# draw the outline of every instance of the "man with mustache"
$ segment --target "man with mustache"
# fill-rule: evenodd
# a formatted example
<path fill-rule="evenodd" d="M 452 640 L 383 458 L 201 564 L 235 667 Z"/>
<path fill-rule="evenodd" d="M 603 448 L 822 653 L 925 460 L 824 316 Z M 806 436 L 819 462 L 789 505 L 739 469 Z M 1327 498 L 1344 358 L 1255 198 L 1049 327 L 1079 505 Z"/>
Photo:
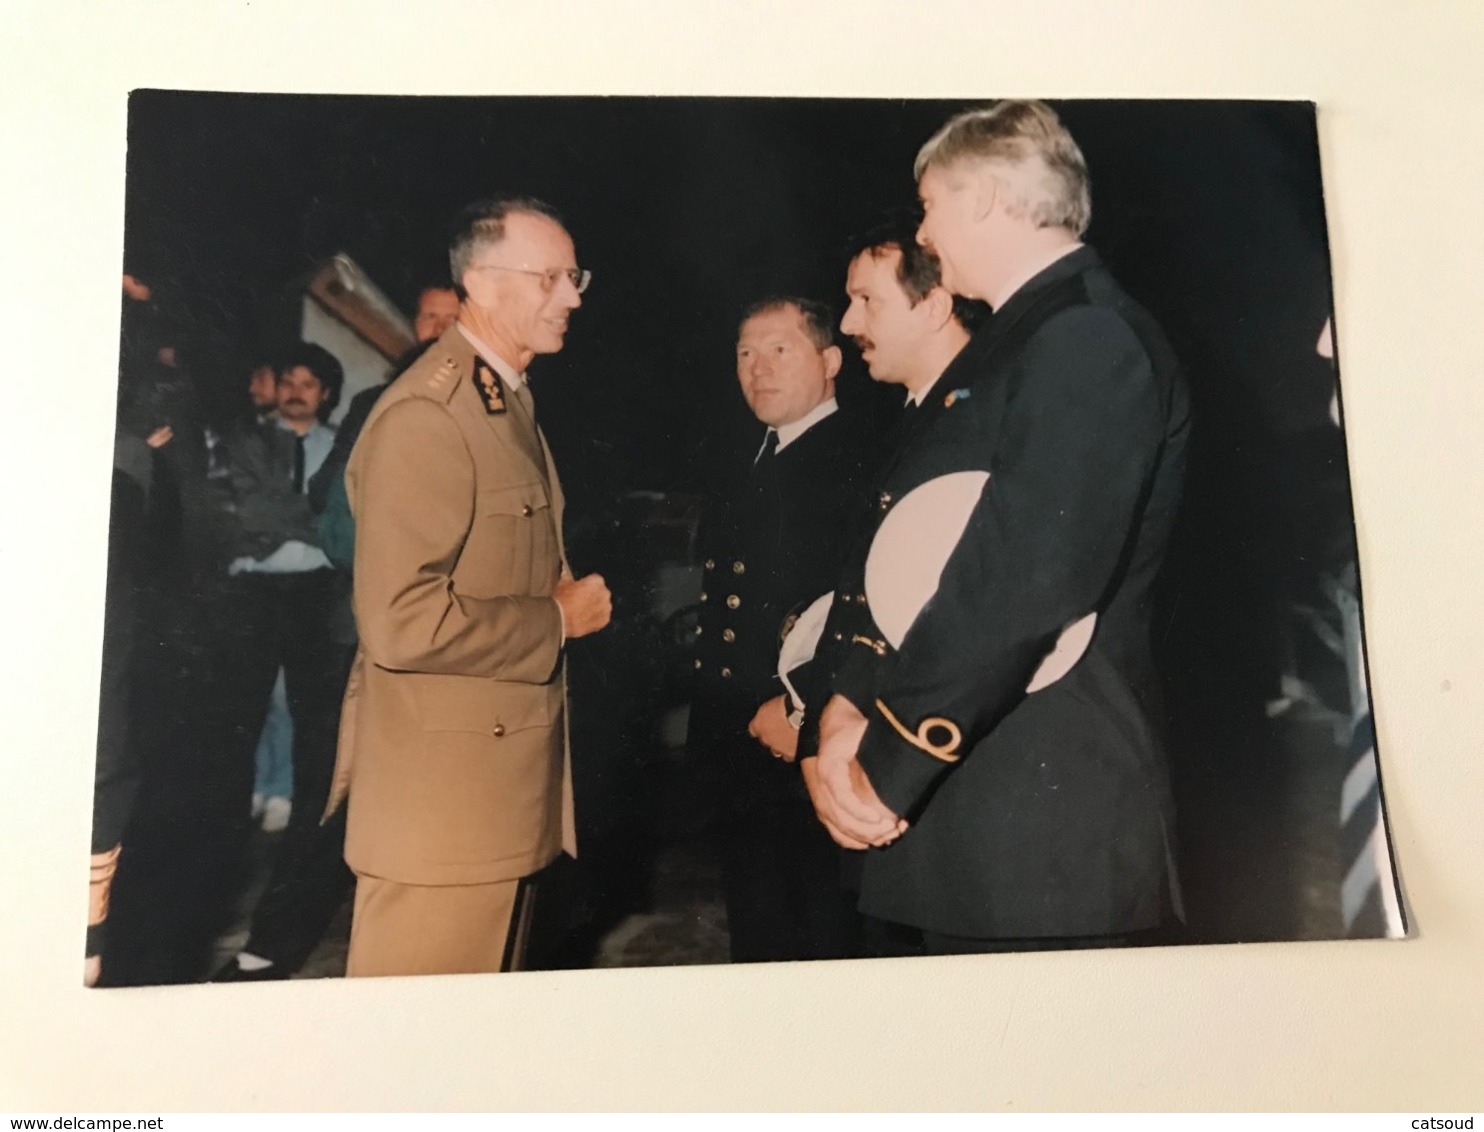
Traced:
<path fill-rule="evenodd" d="M 299 343 L 281 355 L 277 365 L 277 415 L 243 434 L 229 452 L 238 554 L 230 566 L 233 620 L 224 645 L 229 769 L 222 786 L 232 794 L 223 801 L 246 817 L 252 790 L 252 750 L 260 733 L 278 668 L 283 669 L 293 733 L 292 773 L 294 801 L 267 890 L 254 913 L 251 935 L 243 951 L 215 977 L 220 980 L 284 978 L 303 963 L 335 911 L 334 893 L 344 891 L 344 868 L 335 845 L 327 851 L 319 831 L 319 810 L 329 793 L 343 691 L 351 654 L 336 626 L 348 600 L 348 588 L 323 551 L 307 494 L 308 480 L 329 455 L 336 431 L 325 422 L 338 398 L 344 374 L 336 358 L 319 345 Z"/>
<path fill-rule="evenodd" d="M 574 578 L 564 558 L 562 487 L 536 417 L 526 369 L 537 356 L 559 352 L 591 276 L 577 265 L 573 240 L 552 207 L 532 198 L 498 197 L 472 203 L 455 219 L 449 250 L 451 276 L 461 299 L 457 321 L 376 401 L 351 457 L 345 482 L 355 523 L 354 594 L 360 645 L 346 694 L 344 727 L 328 815 L 348 796 L 345 859 L 357 877 L 347 976 L 489 972 L 521 968 L 533 905 L 534 878 L 564 850 L 576 853 L 566 732 L 565 644 L 607 626 L 612 600 L 601 576 Z"/>
<path fill-rule="evenodd" d="M 845 287 L 849 302 L 839 327 L 858 346 L 873 381 L 902 388 L 905 395 L 901 412 L 881 447 L 886 465 L 909 436 L 923 403 L 941 391 L 941 379 L 989 312 L 982 304 L 954 296 L 942 286 L 936 257 L 916 243 L 916 219 L 903 213 L 854 240 Z M 846 540 L 843 575 L 829 583 L 835 591 L 826 626 L 812 660 L 793 680 L 806 704 L 798 745 L 799 764 L 807 782 L 815 779 L 820 709 L 836 691 L 863 699 L 886 660 L 858 643 L 881 637 L 866 605 L 854 599 L 864 588 L 863 572 L 867 550 L 881 515 L 878 489 L 859 493 Z M 866 916 L 862 931 L 866 953 L 874 955 L 910 953 L 915 950 L 910 934 Z M 858 888 L 860 859 L 848 853 L 843 864 L 848 886 Z"/>
<path fill-rule="evenodd" d="M 902 386 L 909 411 L 920 408 L 951 361 L 962 351 L 974 329 L 988 316 L 985 305 L 950 294 L 942 285 L 937 257 L 916 242 L 917 221 L 903 216 L 871 230 L 856 241 L 847 272 L 846 291 L 849 302 L 839 328 L 857 345 L 874 381 Z"/>

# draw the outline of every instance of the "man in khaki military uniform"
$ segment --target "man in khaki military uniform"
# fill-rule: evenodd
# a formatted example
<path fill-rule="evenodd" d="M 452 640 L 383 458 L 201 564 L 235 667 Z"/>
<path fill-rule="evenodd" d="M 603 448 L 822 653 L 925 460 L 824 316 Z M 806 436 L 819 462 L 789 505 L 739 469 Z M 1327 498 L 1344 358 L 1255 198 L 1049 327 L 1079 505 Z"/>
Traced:
<path fill-rule="evenodd" d="M 590 274 L 577 268 L 572 240 L 551 208 L 533 199 L 480 200 L 460 214 L 450 246 L 451 272 L 461 299 L 458 321 L 378 400 L 350 459 L 345 482 L 356 522 L 354 603 L 361 645 L 347 691 L 331 811 L 350 793 L 345 858 L 358 878 L 347 975 L 483 972 L 519 968 L 531 906 L 531 877 L 564 850 L 575 853 L 565 716 L 564 641 L 602 629 L 612 613 L 609 591 L 596 574 L 574 581 L 564 562 L 561 526 L 564 496 L 537 422 L 524 371 L 534 355 L 558 352 Z"/>

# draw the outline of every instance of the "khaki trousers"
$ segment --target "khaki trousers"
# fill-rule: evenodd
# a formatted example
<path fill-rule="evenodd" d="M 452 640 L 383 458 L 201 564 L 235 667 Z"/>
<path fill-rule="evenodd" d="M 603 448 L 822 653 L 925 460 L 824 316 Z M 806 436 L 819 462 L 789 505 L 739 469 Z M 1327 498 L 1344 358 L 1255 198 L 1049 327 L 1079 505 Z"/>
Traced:
<path fill-rule="evenodd" d="M 534 884 L 530 878 L 478 885 L 424 886 L 402 884 L 357 873 L 349 954 L 346 977 L 430 974 L 483 973 L 522 970 L 534 903 Z"/>

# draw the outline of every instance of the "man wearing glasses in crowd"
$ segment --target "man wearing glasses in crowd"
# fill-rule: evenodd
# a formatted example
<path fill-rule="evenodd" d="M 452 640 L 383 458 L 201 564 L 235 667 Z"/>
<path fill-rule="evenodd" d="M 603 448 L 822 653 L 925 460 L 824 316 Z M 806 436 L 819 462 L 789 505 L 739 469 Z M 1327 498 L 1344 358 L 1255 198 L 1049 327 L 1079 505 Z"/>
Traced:
<path fill-rule="evenodd" d="M 564 561 L 561 485 L 537 423 L 525 371 L 535 355 L 557 353 L 591 275 L 577 267 L 573 242 L 553 209 L 534 199 L 505 197 L 478 201 L 459 214 L 450 243 L 451 276 L 461 301 L 457 322 L 377 401 L 349 463 L 345 482 L 356 524 L 354 587 L 360 650 L 349 684 L 331 812 L 350 794 L 345 856 L 357 879 L 348 976 L 499 971 L 520 968 L 532 907 L 533 877 L 564 849 L 574 853 L 570 761 L 566 745 L 564 642 L 603 629 L 612 613 L 609 590 L 597 574 L 574 580 Z"/>

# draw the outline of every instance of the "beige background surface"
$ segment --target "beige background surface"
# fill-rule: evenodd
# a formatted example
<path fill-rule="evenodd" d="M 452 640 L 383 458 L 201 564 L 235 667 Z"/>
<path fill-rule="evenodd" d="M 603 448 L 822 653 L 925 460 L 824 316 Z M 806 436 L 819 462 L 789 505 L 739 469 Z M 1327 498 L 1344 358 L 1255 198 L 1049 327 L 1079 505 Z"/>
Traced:
<path fill-rule="evenodd" d="M 1484 403 L 1484 209 L 1483 6 L 1476 3 L 1268 2 L 734 4 L 715 14 L 691 3 L 307 4 L 254 2 L 138 5 L 7 3 L 3 60 L 5 269 L 0 274 L 8 368 L 4 403 L 0 698 L 5 770 L 0 782 L 0 1003 L 0 1109 L 64 1111 L 569 1107 L 1274 1108 L 1459 1110 L 1484 1105 L 1484 603 L 1479 595 Z M 820 965 L 85 992 L 80 973 L 119 290 L 126 90 L 137 86 L 351 92 L 1285 97 L 1318 101 L 1336 270 L 1339 335 L 1384 783 L 1416 938 L 1405 942 L 1282 945 Z"/>

